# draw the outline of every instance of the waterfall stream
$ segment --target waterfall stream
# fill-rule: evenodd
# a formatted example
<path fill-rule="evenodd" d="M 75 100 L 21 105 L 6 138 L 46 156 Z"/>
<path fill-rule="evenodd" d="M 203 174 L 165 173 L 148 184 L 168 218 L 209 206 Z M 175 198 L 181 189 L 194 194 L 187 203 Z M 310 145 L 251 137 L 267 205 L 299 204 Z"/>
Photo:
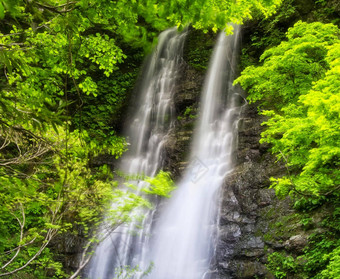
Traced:
<path fill-rule="evenodd" d="M 88 275 L 92 279 L 113 279 L 115 267 L 129 265 L 134 266 L 138 265 L 143 271 L 152 262 L 153 268 L 146 278 L 153 279 L 212 279 L 215 272 L 214 255 L 218 236 L 219 204 L 219 196 L 225 176 L 232 171 L 233 154 L 236 144 L 238 119 L 241 109 L 240 95 L 232 85 L 236 63 L 239 30 L 236 26 L 232 37 L 221 33 L 215 46 L 202 92 L 200 110 L 200 117 L 196 126 L 191 150 L 190 163 L 181 180 L 177 184 L 178 188 L 169 200 L 165 200 L 155 216 L 153 211 L 149 212 L 144 220 L 142 232 L 135 236 L 131 234 L 135 224 L 118 230 L 118 234 L 102 243 L 97 250 Z M 128 134 L 131 141 L 130 151 L 121 163 L 121 168 L 124 172 L 133 174 L 142 173 L 152 176 L 162 167 L 163 158 L 162 154 L 163 146 L 169 132 L 173 126 L 173 95 L 175 82 L 178 77 L 184 41 L 185 33 L 179 34 L 173 29 L 163 32 L 160 36 L 157 50 L 153 53 L 141 91 L 140 108 L 136 114 Z M 136 278 L 142 278 L 137 273 Z"/>
<path fill-rule="evenodd" d="M 211 269 L 218 232 L 219 193 L 226 174 L 232 170 L 232 157 L 236 142 L 237 123 L 241 108 L 240 103 L 240 96 L 232 85 L 236 63 L 239 28 L 235 27 L 234 36 L 227 36 L 223 33 L 220 34 L 214 50 L 202 93 L 201 100 L 200 117 L 194 137 L 191 153 L 191 163 L 185 172 L 183 178 L 178 184 L 178 188 L 160 213 L 153 234 L 153 239 L 148 259 L 154 263 L 154 268 L 147 278 L 156 279 L 209 279 L 214 271 Z"/>
<path fill-rule="evenodd" d="M 176 28 L 164 31 L 160 34 L 157 47 L 149 60 L 139 91 L 138 107 L 127 132 L 130 143 L 129 152 L 123 157 L 119 168 L 123 173 L 132 175 L 143 174 L 149 176 L 154 176 L 162 167 L 164 159 L 163 156 L 163 147 L 169 133 L 173 127 L 174 123 L 174 112 L 173 97 L 175 82 L 179 76 L 180 64 L 182 61 L 182 55 L 186 32 L 179 34 Z M 134 232 L 137 222 L 133 222 L 127 226 L 121 226 L 109 237 L 99 245 L 91 262 L 87 277 L 93 279 L 111 279 L 115 278 L 115 268 L 128 265 L 133 266 L 142 263 L 146 251 L 148 236 L 150 232 L 153 211 L 145 212 L 145 216 L 142 226 L 142 231 L 139 231 L 137 235 Z M 137 187 L 141 188 L 144 184 L 140 181 Z"/>

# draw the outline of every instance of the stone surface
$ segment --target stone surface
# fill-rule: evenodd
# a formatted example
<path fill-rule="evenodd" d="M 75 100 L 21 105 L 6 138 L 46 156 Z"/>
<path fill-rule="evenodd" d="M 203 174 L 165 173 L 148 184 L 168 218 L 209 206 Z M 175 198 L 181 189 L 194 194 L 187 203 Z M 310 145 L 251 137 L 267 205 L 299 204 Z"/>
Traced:
<path fill-rule="evenodd" d="M 170 171 L 175 180 L 179 178 L 186 167 L 189 163 L 188 160 L 195 121 L 195 118 L 183 115 L 187 107 L 191 107 L 195 113 L 198 105 L 198 99 L 200 94 L 200 90 L 203 82 L 203 77 L 201 73 L 192 69 L 186 64 L 184 63 L 182 71 L 184 78 L 180 80 L 175 92 L 175 101 L 176 121 L 175 126 L 171 132 L 165 144 L 164 165 L 164 170 Z M 191 81 L 196 79 L 196 82 Z"/>
<path fill-rule="evenodd" d="M 226 231 L 230 228 L 238 227 L 239 229 L 237 236 L 228 238 L 220 237 L 217 248 L 216 260 L 220 278 L 273 278 L 269 273 L 265 267 L 266 257 L 264 236 L 267 232 L 269 227 L 267 223 L 271 216 L 263 216 L 262 210 L 280 202 L 275 197 L 273 190 L 268 189 L 270 176 L 284 171 L 283 167 L 279 164 L 275 164 L 275 159 L 268 151 L 268 147 L 259 145 L 260 134 L 262 130 L 261 124 L 263 117 L 258 115 L 256 107 L 252 105 L 247 105 L 243 111 L 239 125 L 238 148 L 236 154 L 236 160 L 234 170 L 225 180 L 221 205 L 221 218 L 220 222 L 221 226 L 222 236 L 229 235 Z M 230 240 L 226 243 L 225 239 Z M 234 232 L 234 228 L 230 231 Z"/>
<path fill-rule="evenodd" d="M 291 237 L 286 241 L 284 245 L 285 245 L 288 250 L 292 250 L 301 252 L 306 245 L 307 245 L 308 241 L 307 242 L 307 237 L 303 235 L 295 235 Z"/>

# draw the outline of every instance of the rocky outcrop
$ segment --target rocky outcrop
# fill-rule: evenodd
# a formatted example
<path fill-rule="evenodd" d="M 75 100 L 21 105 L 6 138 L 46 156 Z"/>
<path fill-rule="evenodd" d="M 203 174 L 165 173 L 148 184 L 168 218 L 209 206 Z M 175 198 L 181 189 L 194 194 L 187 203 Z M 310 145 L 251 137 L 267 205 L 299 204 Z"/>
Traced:
<path fill-rule="evenodd" d="M 214 44 L 214 35 L 210 34 L 203 34 L 202 32 L 191 30 L 187 39 L 184 51 L 184 58 L 181 71 L 181 78 L 177 82 L 174 95 L 174 102 L 176 117 L 176 122 L 172 132 L 169 135 L 165 147 L 164 156 L 165 160 L 164 165 L 164 169 L 171 172 L 172 176 L 176 180 L 181 176 L 188 163 L 189 152 L 199 105 L 199 100 L 204 80 L 205 74 L 204 70 L 208 63 L 211 55 Z M 198 56 L 202 52 L 197 52 L 198 49 L 203 49 L 204 55 Z"/>
<path fill-rule="evenodd" d="M 268 255 L 274 252 L 281 252 L 295 258 L 303 253 L 303 249 L 308 245 L 308 236 L 322 229 L 320 225 L 329 212 L 328 208 L 322 208 L 316 211 L 310 221 L 312 223 L 309 227 L 301 223 L 301 214 L 293 209 L 292 203 L 289 199 L 279 200 L 275 195 L 274 190 L 269 188 L 271 176 L 277 177 L 286 174 L 286 170 L 283 164 L 276 161 L 275 157 L 269 152 L 269 146 L 259 144 L 262 128 L 263 117 L 257 114 L 256 105 L 247 105 L 244 110 L 240 121 L 239 130 L 238 146 L 234 171 L 226 179 L 222 190 L 219 238 L 216 253 L 215 267 L 218 271 L 218 279 L 225 279 L 276 278 L 267 270 Z"/>
<path fill-rule="evenodd" d="M 269 183 L 269 177 L 284 171 L 281 165 L 275 164 L 275 160 L 272 155 L 268 152 L 267 147 L 259 144 L 260 137 L 262 117 L 258 116 L 256 106 L 249 105 L 245 107 L 241 117 L 239 128 L 239 139 L 234 172 L 225 179 L 221 204 L 220 231 L 220 235 L 217 250 L 216 260 L 220 278 L 272 278 L 264 265 L 266 261 L 265 242 L 264 237 L 269 226 L 263 222 L 262 209 L 287 202 L 278 201 L 275 197 L 273 190 L 268 189 Z M 229 228 L 232 228 L 231 232 L 226 234 Z"/>

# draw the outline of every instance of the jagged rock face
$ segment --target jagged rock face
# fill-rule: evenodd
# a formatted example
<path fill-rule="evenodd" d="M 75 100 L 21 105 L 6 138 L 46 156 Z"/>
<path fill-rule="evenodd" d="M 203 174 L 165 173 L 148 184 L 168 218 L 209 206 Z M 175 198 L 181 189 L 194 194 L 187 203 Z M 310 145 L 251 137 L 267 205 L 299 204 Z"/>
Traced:
<path fill-rule="evenodd" d="M 192 139 L 195 122 L 195 117 L 191 117 L 187 115 L 184 115 L 187 108 L 190 106 L 193 112 L 192 116 L 196 116 L 200 93 L 203 85 L 204 77 L 204 72 L 199 71 L 192 68 L 185 62 L 183 62 L 182 71 L 182 76 L 177 85 L 174 97 L 174 100 L 177 120 L 173 131 L 169 136 L 165 148 L 165 164 L 164 169 L 171 172 L 173 178 L 177 180 L 181 175 L 183 171 L 188 164 L 188 160 L 190 149 L 190 144 Z"/>
<path fill-rule="evenodd" d="M 78 269 L 80 258 L 83 252 L 83 248 L 86 244 L 86 238 L 82 227 L 73 223 L 74 229 L 78 229 L 78 235 L 69 233 L 57 235 L 57 237 L 52 240 L 50 244 L 50 250 L 55 251 L 56 255 L 57 255 L 55 259 L 63 264 L 64 270 L 67 273 L 72 273 Z M 69 223 L 72 219 L 72 215 L 70 217 Z"/>
<path fill-rule="evenodd" d="M 263 237 L 265 233 L 265 229 L 259 228 L 259 220 L 261 217 L 261 208 L 267 207 L 277 202 L 274 191 L 268 189 L 269 180 L 268 178 L 278 172 L 282 172 L 282 166 L 274 164 L 274 159 L 267 151 L 266 147 L 259 145 L 262 117 L 258 116 L 255 107 L 247 105 L 244 110 L 241 117 L 239 128 L 238 148 L 236 154 L 235 168 L 232 174 L 226 177 L 223 192 L 221 204 L 220 233 L 216 256 L 217 268 L 219 271 L 220 278 L 259 278 L 272 278 L 264 266 L 266 261 L 265 250 L 264 251 L 265 243 Z M 231 227 L 231 237 L 223 237 Z"/>
<path fill-rule="evenodd" d="M 260 135 L 263 128 L 261 124 L 264 120 L 263 116 L 258 115 L 256 105 L 247 105 L 243 112 L 239 127 L 238 148 L 236 152 L 236 160 L 234 170 L 226 179 L 222 191 L 220 218 L 220 232 L 216 255 L 216 267 L 220 279 L 276 278 L 266 269 L 267 258 L 270 253 L 283 251 L 295 257 L 301 253 L 308 243 L 308 236 L 316 230 L 320 229 L 317 224 L 321 221 L 314 220 L 314 228 L 307 230 L 301 225 L 299 216 L 293 208 L 290 199 L 279 200 L 275 195 L 274 190 L 269 188 L 270 184 L 269 178 L 281 176 L 287 174 L 283 163 L 277 162 L 275 157 L 270 153 L 269 146 L 259 144 Z M 313 216 L 324 218 L 327 214 L 325 208 Z"/>
<path fill-rule="evenodd" d="M 204 77 L 203 73 L 192 68 L 187 63 L 183 63 L 182 70 L 182 74 L 180 79 L 176 88 L 176 93 L 174 99 L 176 110 L 176 112 L 179 116 L 189 106 L 193 105 L 197 105 L 201 90 L 203 85 Z"/>
<path fill-rule="evenodd" d="M 184 48 L 184 54 L 180 78 L 177 82 L 174 95 L 174 102 L 177 120 L 173 131 L 168 138 L 165 148 L 165 162 L 164 169 L 171 172 L 174 179 L 178 180 L 182 174 L 188 163 L 190 149 L 190 145 L 193 135 L 199 104 L 199 100 L 205 77 L 205 70 L 208 65 L 216 39 L 216 34 L 210 33 L 204 33 L 197 30 L 191 29 L 187 38 Z M 186 110 L 190 107 L 191 111 L 190 115 L 186 115 Z"/>

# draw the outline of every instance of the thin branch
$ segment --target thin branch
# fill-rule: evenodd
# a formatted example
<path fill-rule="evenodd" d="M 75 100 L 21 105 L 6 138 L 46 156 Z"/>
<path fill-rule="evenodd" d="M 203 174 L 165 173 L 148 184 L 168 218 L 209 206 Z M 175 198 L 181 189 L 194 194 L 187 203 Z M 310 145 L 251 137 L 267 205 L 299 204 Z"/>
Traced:
<path fill-rule="evenodd" d="M 340 189 L 340 185 L 337 185 L 336 188 L 333 189 L 325 193 L 321 193 L 326 196 L 327 196 Z"/>
<path fill-rule="evenodd" d="M 286 157 L 283 153 L 282 151 L 279 151 L 285 161 L 285 167 L 287 171 L 288 177 L 289 180 L 292 186 L 292 188 L 291 189 L 298 194 L 302 195 L 303 196 L 307 196 L 312 197 L 316 195 L 311 194 L 303 193 L 298 190 L 291 177 L 291 175 L 288 165 L 288 161 Z"/>
<path fill-rule="evenodd" d="M 25 179 L 31 179 L 45 185 L 49 186 L 51 186 L 46 183 L 42 181 L 39 179 L 33 177 L 33 176 L 36 172 L 32 173 L 34 174 L 29 174 L 31 175 L 19 171 L 13 168 L 9 165 L 5 165 L 7 166 L 3 166 L 7 171 L 3 174 L 1 175 L 8 177 L 13 177 L 13 176 L 18 178 Z"/>
<path fill-rule="evenodd" d="M 25 43 L 19 43 L 13 42 L 7 45 L 1 44 L 0 45 L 0 46 L 4 47 L 8 47 L 8 48 L 12 46 L 19 45 L 25 45 Z"/>
<path fill-rule="evenodd" d="M 9 49 L 5 51 L 8 52 L 14 52 L 20 50 L 20 51 L 24 51 L 33 49 L 33 47 L 20 47 L 22 48 Z M 1 50 L 4 48 L 0 47 Z"/>
<path fill-rule="evenodd" d="M 102 231 L 95 233 L 91 240 L 88 241 L 84 248 L 80 262 L 78 268 L 68 279 L 74 279 L 89 262 L 93 256 L 93 252 L 99 244 L 105 240 L 107 238 L 112 235 L 113 232 L 119 227 L 127 221 L 126 219 L 122 218 L 119 222 L 111 226 L 106 226 L 105 228 L 105 232 L 106 233 L 102 234 Z M 92 249 L 92 253 L 87 253 L 90 248 Z M 93 240 L 98 238 L 94 244 Z M 121 216 L 123 215 L 122 213 Z"/>
<path fill-rule="evenodd" d="M 35 4 L 40 7 L 44 9 L 46 9 L 52 12 L 54 12 L 60 14 L 71 12 L 71 11 L 75 9 L 73 8 L 69 9 L 58 10 L 59 6 L 56 7 L 52 6 L 48 6 L 44 4 L 36 2 Z M 70 4 L 68 2 L 67 4 L 61 6 L 61 7 L 65 7 Z M 75 3 L 77 2 L 72 2 Z"/>
<path fill-rule="evenodd" d="M 50 151 L 50 147 L 42 147 L 42 144 L 40 144 L 36 147 L 36 150 L 29 150 L 22 154 L 20 147 L 17 142 L 16 144 L 17 148 L 20 154 L 18 157 L 7 159 L 0 159 L 0 166 L 15 165 L 26 163 L 42 156 Z"/>
<path fill-rule="evenodd" d="M 5 76 L 7 81 L 9 81 L 8 76 L 6 70 L 6 66 L 4 66 L 3 70 L 4 68 L 4 74 Z"/>
<path fill-rule="evenodd" d="M 57 233 L 59 229 L 54 229 L 50 228 L 47 232 L 44 241 L 43 241 L 41 246 L 39 249 L 25 264 L 18 268 L 9 272 L 4 273 L 0 274 L 0 277 L 11 275 L 25 268 L 37 258 L 47 246 L 53 238 Z M 52 211 L 52 217 L 51 222 L 52 224 L 59 221 L 61 217 L 57 218 L 56 217 L 61 206 L 60 202 L 54 211 Z M 22 241 L 23 233 L 23 228 L 25 220 L 23 208 L 22 206 L 23 221 L 22 222 L 17 218 L 18 221 L 22 229 L 21 239 Z M 17 251 L 15 258 L 19 252 Z M 7 263 L 5 267 L 9 265 Z"/>
<path fill-rule="evenodd" d="M 0 119 L 0 130 L 1 134 L 6 134 L 6 136 L 0 150 L 12 143 L 16 146 L 18 153 L 16 157 L 0 159 L 0 166 L 16 165 L 30 162 L 37 158 L 41 158 L 45 154 L 53 150 L 53 145 L 45 139 L 36 135 L 29 131 L 21 127 L 16 127 L 10 126 L 6 123 Z M 28 148 L 25 147 L 27 138 L 32 142 Z"/>
<path fill-rule="evenodd" d="M 20 208 L 22 216 L 22 221 L 13 213 L 11 211 L 11 214 L 15 217 L 18 222 L 20 226 L 20 243 L 22 242 L 23 238 L 25 222 L 25 212 L 22 203 L 18 203 L 20 204 Z M 20 246 L 16 248 L 18 249 L 17 250 L 14 256 L 4 265 L 0 268 L 2 269 L 6 268 L 9 264 L 11 264 L 18 255 L 21 249 L 21 246 Z"/>
<path fill-rule="evenodd" d="M 93 251 L 94 251 L 98 245 L 111 235 L 111 233 L 124 223 L 125 222 L 120 222 L 122 223 L 117 224 L 106 231 L 102 237 L 100 237 L 98 241 L 94 244 L 92 240 L 88 241 L 86 245 L 82 254 L 81 260 L 79 264 L 78 269 L 67 279 L 75 279 L 86 265 L 87 265 L 93 256 L 93 253 L 88 253 L 88 251 L 91 247 Z M 95 238 L 99 237 L 101 233 L 95 233 Z"/>
<path fill-rule="evenodd" d="M 0 35 L 0 38 L 5 37 L 19 35 L 21 35 L 26 32 L 16 32 L 18 33 L 13 33 L 2 35 Z"/>
<path fill-rule="evenodd" d="M 43 138 L 36 135 L 30 131 L 22 127 L 18 126 L 13 126 L 0 119 L 0 127 L 1 129 L 1 125 L 7 127 L 5 128 L 11 129 L 18 132 L 29 135 L 35 139 L 38 139 L 47 143 L 47 141 Z M 16 109 L 18 110 L 25 113 L 30 113 L 28 112 L 22 111 L 17 108 Z"/>
<path fill-rule="evenodd" d="M 48 21 L 44 23 L 43 24 L 36 27 L 33 29 L 36 30 L 41 28 L 45 28 L 50 29 L 48 26 L 48 24 L 50 24 L 53 20 L 59 16 L 60 15 L 56 15 L 55 17 Z M 15 36 L 18 35 L 22 35 L 26 33 L 30 32 L 32 31 L 26 31 L 25 29 L 25 31 L 13 33 L 6 34 L 4 35 L 0 35 L 0 38 L 7 37 Z"/>
<path fill-rule="evenodd" d="M 0 148 L 0 150 L 6 147 L 10 144 L 10 139 L 9 141 L 8 136 L 7 134 L 2 145 Z"/>
<path fill-rule="evenodd" d="M 15 251 L 20 248 L 25 247 L 33 243 L 35 242 L 33 241 L 35 241 L 37 237 L 34 237 L 32 240 L 24 244 L 20 245 L 13 249 L 7 251 L 1 254 L 9 254 Z"/>
<path fill-rule="evenodd" d="M 57 231 L 57 229 L 49 229 L 47 233 L 43 243 L 39 250 L 38 249 L 37 253 L 32 256 L 25 264 L 18 268 L 12 271 L 0 274 L 0 277 L 11 275 L 25 268 L 33 261 L 39 256 L 49 243 L 54 236 L 56 235 Z"/>
<path fill-rule="evenodd" d="M 69 5 L 77 4 L 79 2 L 75 1 L 73 2 L 68 2 L 64 4 L 54 7 L 57 8 L 61 8 L 66 6 Z"/>

